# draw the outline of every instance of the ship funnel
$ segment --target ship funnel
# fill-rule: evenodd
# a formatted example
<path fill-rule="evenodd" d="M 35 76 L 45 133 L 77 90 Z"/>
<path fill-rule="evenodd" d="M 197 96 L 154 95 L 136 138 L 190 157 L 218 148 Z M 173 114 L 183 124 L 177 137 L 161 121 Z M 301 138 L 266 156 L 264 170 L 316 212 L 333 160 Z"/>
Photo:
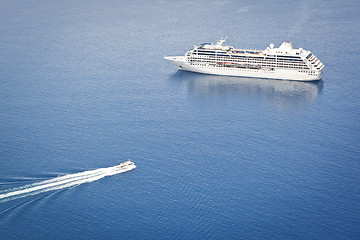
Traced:
<path fill-rule="evenodd" d="M 226 37 L 222 39 L 219 40 L 219 42 L 218 40 L 216 44 L 219 45 L 221 45 L 226 41 L 227 37 Z"/>
<path fill-rule="evenodd" d="M 281 46 L 280 45 L 279 49 L 286 52 L 292 52 L 293 50 L 293 48 L 291 42 L 287 41 L 286 41 L 284 42 L 283 42 Z"/>

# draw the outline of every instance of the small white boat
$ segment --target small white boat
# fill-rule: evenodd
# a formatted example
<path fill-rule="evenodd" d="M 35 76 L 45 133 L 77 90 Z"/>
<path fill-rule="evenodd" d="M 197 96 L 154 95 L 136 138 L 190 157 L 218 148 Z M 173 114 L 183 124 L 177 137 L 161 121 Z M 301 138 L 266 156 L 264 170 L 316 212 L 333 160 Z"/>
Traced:
<path fill-rule="evenodd" d="M 122 163 L 116 166 L 114 166 L 114 168 L 120 171 L 129 171 L 135 168 L 136 168 L 136 166 L 132 161 L 128 160 L 128 161 Z"/>

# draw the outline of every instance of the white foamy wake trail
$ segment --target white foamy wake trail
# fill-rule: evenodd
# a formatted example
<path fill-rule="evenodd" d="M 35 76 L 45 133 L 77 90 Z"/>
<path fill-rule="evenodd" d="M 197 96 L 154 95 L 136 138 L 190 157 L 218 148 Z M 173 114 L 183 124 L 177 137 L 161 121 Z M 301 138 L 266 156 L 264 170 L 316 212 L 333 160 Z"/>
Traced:
<path fill-rule="evenodd" d="M 114 175 L 129 170 L 120 170 L 115 167 L 110 167 L 106 168 L 103 168 L 72 174 L 65 175 L 44 181 L 36 183 L 26 185 L 21 187 L 10 189 L 5 191 L 0 194 L 0 202 L 4 202 L 15 199 L 46 192 L 70 187 L 78 185 L 89 182 L 92 182 L 108 176 Z"/>

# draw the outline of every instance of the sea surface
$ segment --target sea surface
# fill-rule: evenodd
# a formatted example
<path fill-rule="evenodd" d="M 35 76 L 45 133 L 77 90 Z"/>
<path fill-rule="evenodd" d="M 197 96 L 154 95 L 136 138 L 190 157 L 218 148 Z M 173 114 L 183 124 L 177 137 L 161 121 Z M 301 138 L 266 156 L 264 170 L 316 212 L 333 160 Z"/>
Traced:
<path fill-rule="evenodd" d="M 307 0 L 302 1 L 230 0 L 138 1 L 134 0 L 92 1 L 2 0 L 0 4 L 0 240 L 21 239 L 157 239 L 358 239 L 360 235 L 360 85 L 359 73 L 360 2 L 356 0 L 335 1 Z M 311 50 L 326 66 L 321 82 L 300 82 L 205 75 L 180 71 L 165 60 L 163 56 L 182 55 L 194 45 L 204 42 L 214 42 L 227 36 L 227 44 L 240 48 L 265 49 L 272 42 L 277 47 L 284 41 L 292 41 L 293 47 Z M 133 171 L 113 175 L 105 170 L 130 158 L 138 166 Z"/>

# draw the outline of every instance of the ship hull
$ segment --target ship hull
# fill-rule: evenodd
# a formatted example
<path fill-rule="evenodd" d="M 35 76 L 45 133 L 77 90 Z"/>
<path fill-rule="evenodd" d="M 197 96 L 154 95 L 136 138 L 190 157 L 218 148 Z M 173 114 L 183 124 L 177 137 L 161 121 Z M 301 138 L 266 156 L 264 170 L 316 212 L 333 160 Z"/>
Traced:
<path fill-rule="evenodd" d="M 206 74 L 219 75 L 230 76 L 245 77 L 262 78 L 275 79 L 297 81 L 316 81 L 321 79 L 322 71 L 318 71 L 312 72 L 293 69 L 272 68 L 264 69 L 253 69 L 249 68 L 227 67 L 219 66 L 208 64 L 195 64 L 191 65 L 190 63 L 186 62 L 184 56 L 178 56 L 174 57 L 163 57 L 170 62 L 179 69 L 182 70 L 200 73 Z"/>

